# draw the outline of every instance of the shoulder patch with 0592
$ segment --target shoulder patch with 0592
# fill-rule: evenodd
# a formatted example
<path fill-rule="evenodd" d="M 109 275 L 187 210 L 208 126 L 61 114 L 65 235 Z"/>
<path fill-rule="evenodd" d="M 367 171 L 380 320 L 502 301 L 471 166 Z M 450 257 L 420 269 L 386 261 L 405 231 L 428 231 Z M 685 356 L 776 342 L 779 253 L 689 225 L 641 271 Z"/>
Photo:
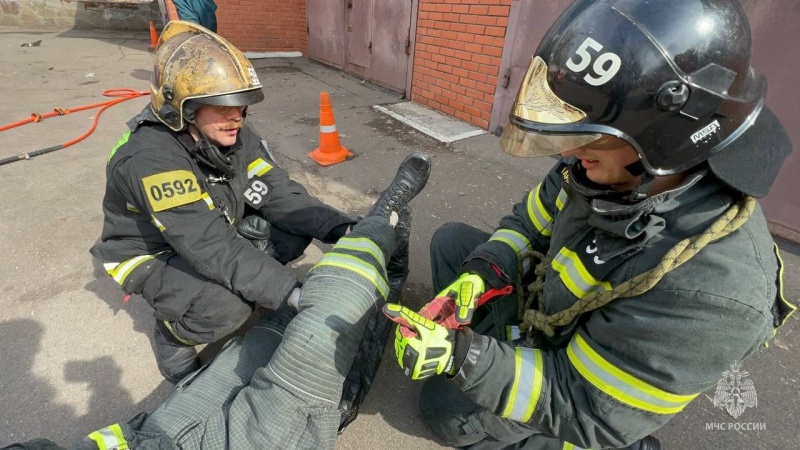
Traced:
<path fill-rule="evenodd" d="M 160 173 L 142 178 L 142 183 L 144 187 L 147 198 L 153 211 L 157 212 L 192 203 L 201 199 L 201 190 L 196 178 L 195 174 L 187 170 L 176 170 Z"/>
<path fill-rule="evenodd" d="M 252 207 L 257 209 L 263 207 L 268 201 L 271 190 L 271 185 L 258 177 L 254 177 L 249 182 L 244 192 L 245 202 Z"/>

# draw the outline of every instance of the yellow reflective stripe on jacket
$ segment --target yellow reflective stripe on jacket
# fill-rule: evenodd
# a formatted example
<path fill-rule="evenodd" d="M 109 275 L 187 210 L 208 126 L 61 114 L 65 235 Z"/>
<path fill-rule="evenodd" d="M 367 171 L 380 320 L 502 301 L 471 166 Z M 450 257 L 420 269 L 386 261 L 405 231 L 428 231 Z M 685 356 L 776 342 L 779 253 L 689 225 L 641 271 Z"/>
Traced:
<path fill-rule="evenodd" d="M 529 193 L 527 203 L 527 210 L 529 217 L 537 231 L 545 237 L 549 237 L 552 233 L 552 215 L 547 211 L 542 202 L 539 194 L 541 189 L 542 184 L 540 183 L 534 190 Z"/>
<path fill-rule="evenodd" d="M 256 176 L 262 176 L 271 170 L 274 167 L 261 158 L 258 158 L 252 162 L 248 166 L 248 180 Z"/>
<path fill-rule="evenodd" d="M 332 250 L 343 249 L 368 253 L 377 261 L 383 270 L 384 277 L 386 277 L 385 267 L 386 265 L 383 253 L 378 246 L 374 242 L 367 238 L 354 238 L 344 237 L 339 239 L 339 240 Z"/>
<path fill-rule="evenodd" d="M 543 382 L 543 358 L 540 350 L 529 348 L 517 347 L 515 351 L 515 376 L 511 391 L 507 399 L 506 406 L 501 417 L 524 423 L 530 421 L 532 417 L 541 394 Z"/>
<path fill-rule="evenodd" d="M 687 395 L 678 395 L 667 392 L 649 384 L 633 376 L 614 366 L 593 350 L 580 334 L 576 333 L 567 348 L 568 357 L 572 364 L 587 381 L 606 394 L 624 404 L 643 410 L 658 414 L 674 414 L 679 412 L 699 394 Z"/>
<path fill-rule="evenodd" d="M 118 149 L 128 141 L 131 134 L 131 130 L 127 130 L 122 136 L 111 150 L 108 157 L 108 162 L 112 158 Z"/>
<path fill-rule="evenodd" d="M 137 267 L 146 261 L 154 259 L 159 253 L 152 255 L 144 255 L 135 257 L 127 260 L 121 263 L 105 263 L 104 267 L 112 278 L 119 284 L 123 285 L 128 275 Z"/>
<path fill-rule="evenodd" d="M 313 270 L 322 266 L 329 266 L 341 268 L 355 273 L 368 280 L 376 287 L 383 298 L 386 299 L 389 289 L 388 284 L 382 276 L 372 265 L 365 262 L 356 257 L 351 255 L 332 253 L 328 253 L 311 269 Z"/>
<path fill-rule="evenodd" d="M 512 230 L 506 229 L 499 229 L 490 237 L 489 241 L 497 241 L 505 243 L 513 249 L 519 258 L 523 255 L 525 251 L 529 249 L 531 245 L 529 240 L 522 234 Z"/>
<path fill-rule="evenodd" d="M 129 211 L 139 213 L 140 211 L 132 204 L 126 202 L 126 209 Z"/>
<path fill-rule="evenodd" d="M 774 332 L 783 325 L 790 316 L 796 312 L 797 306 L 789 302 L 784 295 L 783 286 L 784 288 L 784 264 L 777 244 L 774 243 L 774 251 L 777 259 L 778 269 L 778 277 L 777 281 L 778 287 L 778 298 L 785 306 L 789 310 L 775 329 Z"/>
<path fill-rule="evenodd" d="M 562 211 L 564 207 L 568 201 L 568 195 L 564 189 L 561 189 L 558 196 L 556 200 L 556 206 L 558 211 Z"/>
<path fill-rule="evenodd" d="M 153 225 L 157 227 L 159 231 L 163 232 L 166 228 L 161 223 L 154 215 L 151 215 L 151 217 Z"/>
<path fill-rule="evenodd" d="M 563 445 L 562 450 L 586 450 L 582 448 L 570 443 L 565 441 Z"/>
<path fill-rule="evenodd" d="M 571 292 L 576 296 L 580 298 L 584 297 L 592 292 L 600 291 L 599 292 L 611 290 L 612 286 L 609 282 L 596 280 L 587 270 L 576 253 L 566 248 L 562 248 L 553 260 L 551 264 L 554 270 L 558 272 L 562 281 Z"/>
<path fill-rule="evenodd" d="M 506 340 L 507 341 L 515 341 L 521 337 L 521 334 L 518 326 L 507 325 L 505 328 Z"/>
<path fill-rule="evenodd" d="M 209 210 L 214 210 L 215 206 L 213 201 L 210 197 L 208 193 L 204 192 L 201 194 L 201 198 L 208 206 Z"/>
<path fill-rule="evenodd" d="M 92 433 L 88 435 L 88 438 L 95 442 L 99 450 L 128 450 L 129 447 L 119 424 L 117 423 Z"/>

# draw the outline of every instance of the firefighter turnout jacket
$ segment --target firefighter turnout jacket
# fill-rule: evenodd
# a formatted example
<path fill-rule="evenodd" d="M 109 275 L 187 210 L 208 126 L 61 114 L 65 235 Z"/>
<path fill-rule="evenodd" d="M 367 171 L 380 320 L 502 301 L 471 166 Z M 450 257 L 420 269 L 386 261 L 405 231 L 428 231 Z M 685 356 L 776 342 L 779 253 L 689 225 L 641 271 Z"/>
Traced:
<path fill-rule="evenodd" d="M 450 379 L 474 402 L 501 416 L 563 440 L 565 448 L 615 448 L 625 446 L 657 430 L 702 392 L 717 384 L 724 370 L 753 353 L 773 336 L 775 329 L 795 308 L 782 298 L 780 257 L 758 206 L 740 229 L 706 246 L 689 261 L 667 273 L 652 289 L 636 297 L 617 299 L 599 309 L 581 314 L 549 338 L 540 333 L 537 348 L 526 348 L 470 332 L 469 352 L 458 373 Z M 681 240 L 703 233 L 740 196 L 704 171 L 692 172 L 679 187 L 634 204 L 608 200 L 616 194 L 590 182 L 575 157 L 561 161 L 501 222 L 489 241 L 476 248 L 467 259 L 482 258 L 497 266 L 509 280 L 520 280 L 532 269 L 527 254 L 533 249 L 550 257 L 540 309 L 547 316 L 567 309 L 581 298 L 595 291 L 606 291 L 656 266 L 668 250 Z"/>
<path fill-rule="evenodd" d="M 274 310 L 288 295 L 297 282 L 290 269 L 253 246 L 250 241 L 239 236 L 236 226 L 246 214 L 260 214 L 274 227 L 291 234 L 331 242 L 341 237 L 341 225 L 355 222 L 351 218 L 311 196 L 303 186 L 291 180 L 285 171 L 276 165 L 261 145 L 259 136 L 246 124 L 240 131 L 236 144 L 226 151 L 235 172 L 233 176 L 225 176 L 199 154 L 188 131 L 176 133 L 158 122 L 149 106 L 128 123 L 129 128 L 112 150 L 107 163 L 107 181 L 103 207 L 105 219 L 100 242 L 90 252 L 104 263 L 106 269 L 126 292 L 138 293 L 148 272 L 135 269 L 150 264 L 157 264 L 163 255 L 175 252 L 201 274 L 246 299 Z"/>

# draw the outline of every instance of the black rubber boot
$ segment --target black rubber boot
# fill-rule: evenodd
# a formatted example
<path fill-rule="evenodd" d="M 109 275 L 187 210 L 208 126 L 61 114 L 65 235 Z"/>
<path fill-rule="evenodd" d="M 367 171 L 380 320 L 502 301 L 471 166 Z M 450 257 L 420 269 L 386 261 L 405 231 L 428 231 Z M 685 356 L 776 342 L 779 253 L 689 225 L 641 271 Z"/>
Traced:
<path fill-rule="evenodd" d="M 156 320 L 154 332 L 154 351 L 158 368 L 163 377 L 171 383 L 176 384 L 189 374 L 200 368 L 201 364 L 196 349 L 192 346 L 188 346 L 179 342 L 166 327 L 163 321 Z"/>
<path fill-rule="evenodd" d="M 646 437 L 622 449 L 623 450 L 661 450 L 661 446 L 659 440 L 653 436 L 646 436 Z"/>
<path fill-rule="evenodd" d="M 407 205 L 409 201 L 422 191 L 428 180 L 431 168 L 429 156 L 422 152 L 414 152 L 405 159 L 400 165 L 396 175 L 392 182 L 387 189 L 383 191 L 375 204 L 367 215 L 368 216 L 377 215 L 388 218 L 392 211 L 399 212 Z"/>
<path fill-rule="evenodd" d="M 409 244 L 412 215 L 411 207 L 407 206 L 398 211 L 398 221 L 395 227 L 395 241 L 396 243 L 394 251 L 387 264 L 387 274 L 388 280 L 391 286 L 392 281 L 398 281 L 401 285 L 405 280 L 409 272 Z"/>

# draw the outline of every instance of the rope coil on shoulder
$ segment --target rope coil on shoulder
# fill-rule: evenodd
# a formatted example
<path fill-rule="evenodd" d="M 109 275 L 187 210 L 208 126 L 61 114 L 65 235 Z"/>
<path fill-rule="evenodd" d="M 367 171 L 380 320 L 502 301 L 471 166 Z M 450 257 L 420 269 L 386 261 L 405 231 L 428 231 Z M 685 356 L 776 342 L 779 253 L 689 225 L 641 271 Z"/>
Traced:
<path fill-rule="evenodd" d="M 665 274 L 687 262 L 708 244 L 724 237 L 739 229 L 750 217 L 755 208 L 756 200 L 752 197 L 746 196 L 734 204 L 702 233 L 680 241 L 667 252 L 656 267 L 620 284 L 609 291 L 591 293 L 580 299 L 569 308 L 549 316 L 538 310 L 529 308 L 534 304 L 542 306 L 541 297 L 544 284 L 544 277 L 549 265 L 549 258 L 545 257 L 536 267 L 537 280 L 529 286 L 530 292 L 527 299 L 519 295 L 519 311 L 525 311 L 520 314 L 521 321 L 519 328 L 522 333 L 532 328 L 539 330 L 549 337 L 554 335 L 555 327 L 567 325 L 579 315 L 602 307 L 618 297 L 634 297 L 645 293 L 657 284 Z"/>

